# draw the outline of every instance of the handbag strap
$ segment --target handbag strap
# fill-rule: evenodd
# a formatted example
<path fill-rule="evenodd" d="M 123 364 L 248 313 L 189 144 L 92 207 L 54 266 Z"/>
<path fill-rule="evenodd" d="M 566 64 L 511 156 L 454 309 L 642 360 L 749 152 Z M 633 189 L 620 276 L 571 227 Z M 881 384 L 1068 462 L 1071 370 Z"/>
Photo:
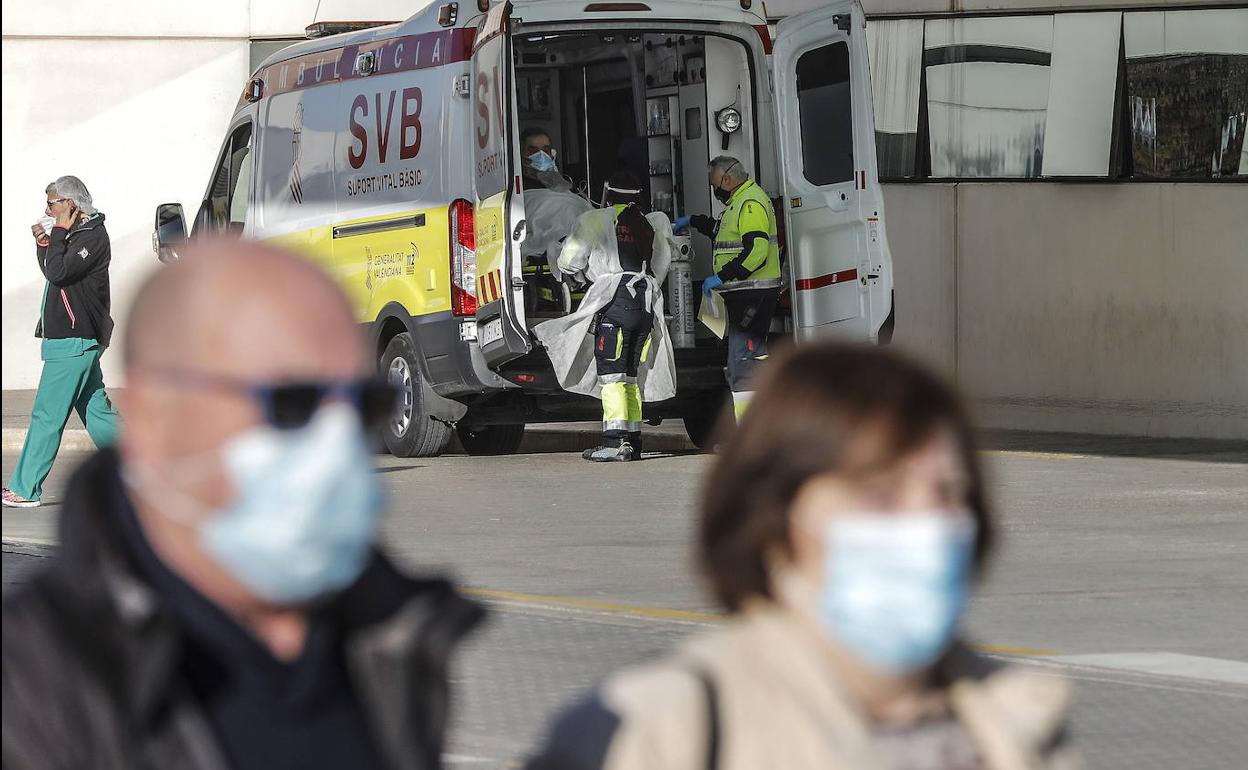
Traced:
<path fill-rule="evenodd" d="M 705 770 L 718 770 L 721 739 L 721 726 L 718 689 L 712 676 L 709 671 L 700 667 L 693 670 L 701 685 L 705 700 L 707 716 L 707 726 L 705 760 Z"/>

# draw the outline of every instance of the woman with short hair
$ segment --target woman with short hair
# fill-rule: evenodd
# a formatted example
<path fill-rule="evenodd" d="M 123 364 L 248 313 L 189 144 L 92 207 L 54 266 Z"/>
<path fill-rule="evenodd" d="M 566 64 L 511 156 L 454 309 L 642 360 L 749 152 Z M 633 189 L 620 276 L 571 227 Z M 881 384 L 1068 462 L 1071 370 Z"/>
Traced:
<path fill-rule="evenodd" d="M 46 186 L 45 217 L 31 227 L 38 264 L 45 278 L 41 308 L 34 336 L 40 337 L 43 366 L 22 451 L 2 496 L 3 507 L 32 508 L 41 505 L 42 487 L 53 466 L 69 416 L 76 410 L 94 444 L 102 447 L 113 443 L 118 429 L 118 416 L 105 390 L 100 360 L 110 342 L 112 330 L 110 280 L 111 244 L 104 222 L 106 216 L 95 208 L 92 197 L 83 182 L 75 176 L 62 176 Z"/>
<path fill-rule="evenodd" d="M 751 407 L 707 477 L 697 549 L 699 563 L 714 595 L 730 614 L 726 624 L 691 640 L 663 661 L 618 674 L 560 719 L 530 769 L 683 770 L 707 769 L 1000 770 L 1074 767 L 1078 761 L 1064 731 L 1070 700 L 1066 682 L 980 657 L 957 632 L 975 579 L 981 573 L 995 537 L 971 427 L 956 393 L 930 372 L 881 348 L 816 345 L 784 357 L 769 370 Z"/>

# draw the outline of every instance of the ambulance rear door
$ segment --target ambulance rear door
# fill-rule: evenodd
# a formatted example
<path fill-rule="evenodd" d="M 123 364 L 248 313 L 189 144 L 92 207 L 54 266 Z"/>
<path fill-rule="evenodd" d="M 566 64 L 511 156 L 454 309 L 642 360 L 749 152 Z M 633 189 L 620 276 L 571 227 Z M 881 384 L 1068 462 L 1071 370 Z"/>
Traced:
<path fill-rule="evenodd" d="M 495 4 L 481 22 L 474 41 L 470 87 L 474 112 L 472 141 L 474 190 L 477 323 L 478 344 L 487 362 L 493 367 L 529 352 L 532 346 L 524 314 L 522 262 L 518 251 L 524 236 L 524 211 L 520 172 L 517 161 L 519 154 L 518 139 L 513 128 L 514 103 L 512 81 L 511 2 Z"/>
<path fill-rule="evenodd" d="M 885 236 L 882 194 L 878 183 L 871 90 L 863 12 L 858 3 L 839 1 L 782 21 L 777 25 L 772 67 L 789 270 L 794 301 L 795 333 L 801 340 L 825 335 L 875 343 L 891 309 L 892 285 L 891 262 Z"/>

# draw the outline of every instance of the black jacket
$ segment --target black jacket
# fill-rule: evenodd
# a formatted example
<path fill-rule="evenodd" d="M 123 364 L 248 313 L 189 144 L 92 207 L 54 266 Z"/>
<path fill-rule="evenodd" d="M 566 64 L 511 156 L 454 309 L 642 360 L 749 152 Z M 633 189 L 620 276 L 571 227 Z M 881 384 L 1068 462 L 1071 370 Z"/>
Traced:
<path fill-rule="evenodd" d="M 37 246 L 38 264 L 48 282 L 43 308 L 43 316 L 37 326 L 35 336 L 50 339 L 80 338 L 94 339 L 104 347 L 108 347 L 113 328 L 110 312 L 111 305 L 109 275 L 111 248 L 102 213 L 98 213 L 83 220 L 69 230 L 55 226 L 49 236 L 49 246 Z"/>
<path fill-rule="evenodd" d="M 116 452 L 103 449 L 76 473 L 66 494 L 60 525 L 61 547 L 50 568 L 5 595 L 3 605 L 2 762 L 5 769 L 214 770 L 225 767 L 220 747 L 180 671 L 181 632 L 153 589 L 139 575 L 122 544 L 119 512 L 109 508 L 125 502 Z M 401 575 L 379 553 L 361 578 L 329 607 L 343 638 L 342 647 L 351 681 L 387 761 L 397 770 L 439 768 L 449 703 L 448 660 L 453 649 L 482 617 L 484 611 L 441 580 L 416 581 Z"/>

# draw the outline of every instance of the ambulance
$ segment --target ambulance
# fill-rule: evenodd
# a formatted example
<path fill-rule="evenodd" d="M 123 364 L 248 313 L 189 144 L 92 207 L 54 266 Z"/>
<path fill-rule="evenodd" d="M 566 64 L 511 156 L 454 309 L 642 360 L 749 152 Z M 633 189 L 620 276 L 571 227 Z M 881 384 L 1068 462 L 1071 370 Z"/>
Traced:
<path fill-rule="evenodd" d="M 624 168 L 643 180 L 653 208 L 673 216 L 720 213 L 707 181 L 707 163 L 718 154 L 736 156 L 777 205 L 788 288 L 772 331 L 801 340 L 830 337 L 882 344 L 892 335 L 893 281 L 877 167 L 864 15 L 858 2 L 832 2 L 772 25 L 752 0 L 607 2 L 564 0 L 435 2 L 406 21 L 380 26 L 323 23 L 309 28 L 310 40 L 288 47 L 263 62 L 245 85 L 189 237 L 237 236 L 290 247 L 324 267 L 343 287 L 370 339 L 380 371 L 402 387 L 403 399 L 382 434 L 386 447 L 397 456 L 430 456 L 445 450 L 453 431 L 469 454 L 514 453 L 528 423 L 597 420 L 601 413 L 597 400 L 562 391 L 532 328 L 573 309 L 578 296 L 552 276 L 545 259 L 526 254 L 526 191 L 519 135 L 530 128 L 548 135 L 570 189 L 597 203 L 607 176 Z M 646 407 L 649 422 L 681 418 L 692 441 L 704 447 L 725 399 L 725 343 L 697 322 L 702 280 L 711 274 L 711 242 L 695 234 L 684 245 L 666 286 L 669 328 L 676 345 L 678 392 L 673 399 Z M 189 231 L 180 204 L 158 207 L 153 243 L 161 259 L 171 259 Z"/>

